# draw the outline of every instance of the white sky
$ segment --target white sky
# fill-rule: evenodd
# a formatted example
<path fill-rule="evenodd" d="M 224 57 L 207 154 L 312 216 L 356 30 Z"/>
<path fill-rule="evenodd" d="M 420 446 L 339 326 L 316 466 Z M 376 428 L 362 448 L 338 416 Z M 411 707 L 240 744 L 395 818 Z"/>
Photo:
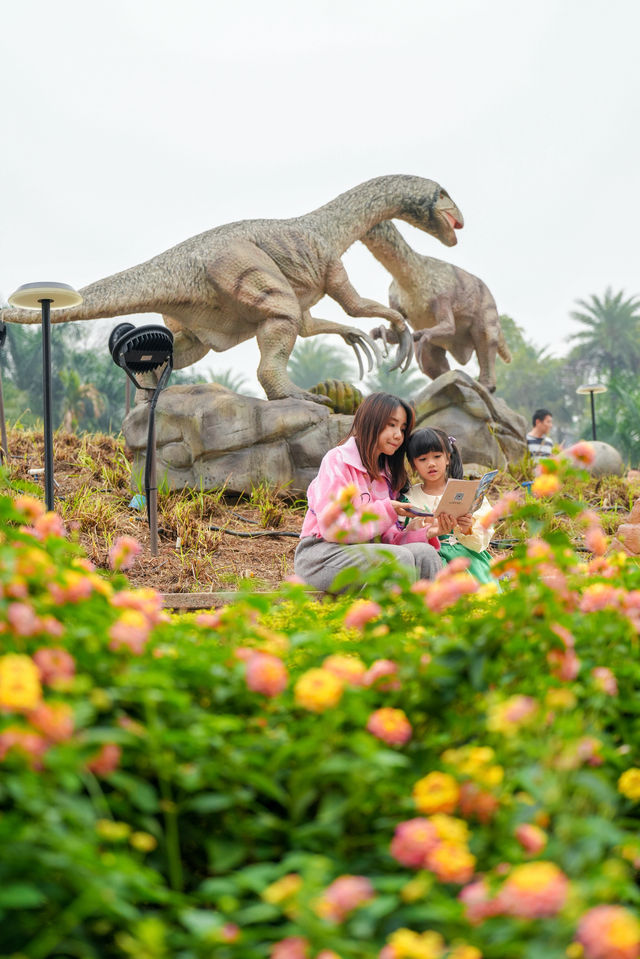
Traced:
<path fill-rule="evenodd" d="M 416 174 L 439 181 L 461 207 L 466 224 L 452 250 L 407 225 L 401 228 L 417 251 L 454 262 L 484 279 L 502 312 L 510 314 L 536 343 L 564 353 L 566 335 L 577 328 L 568 315 L 576 299 L 603 293 L 608 285 L 629 295 L 640 292 L 636 225 L 639 219 L 638 142 L 640 7 L 636 0 L 347 0 L 109 0 L 8 0 L 0 17 L 0 95 L 2 103 L 0 289 L 6 296 L 25 281 L 57 280 L 79 287 L 138 263 L 199 232 L 239 218 L 300 216 L 370 177 L 394 173 Z M 385 301 L 389 277 L 364 248 L 357 244 L 343 258 L 354 285 L 362 295 Z M 218 370 L 232 367 L 254 379 L 258 351 L 254 341 L 202 362 Z M 338 306 L 325 299 L 313 312 L 350 323 Z M 375 323 L 355 321 L 365 330 Z"/>

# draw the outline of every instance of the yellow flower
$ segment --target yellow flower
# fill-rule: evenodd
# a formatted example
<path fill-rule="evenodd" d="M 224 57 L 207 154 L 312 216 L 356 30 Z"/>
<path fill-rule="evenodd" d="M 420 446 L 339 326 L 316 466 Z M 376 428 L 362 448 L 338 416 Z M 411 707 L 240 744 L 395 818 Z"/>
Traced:
<path fill-rule="evenodd" d="M 567 687 L 550 688 L 546 695 L 546 702 L 549 707 L 555 709 L 572 709 L 576 704 L 577 699 L 575 693 Z"/>
<path fill-rule="evenodd" d="M 420 779 L 415 785 L 413 791 L 413 798 L 419 811 L 427 814 L 440 812 L 445 813 L 452 813 L 459 801 L 460 791 L 459 786 L 455 779 L 447 773 L 435 771 Z"/>
<path fill-rule="evenodd" d="M 38 668 L 30 656 L 19 654 L 8 654 L 0 658 L 0 708 L 12 710 L 30 710 L 35 708 L 41 700 L 42 694 L 40 679 Z"/>
<path fill-rule="evenodd" d="M 262 891 L 261 898 L 266 902 L 272 905 L 278 905 L 297 894 L 302 885 L 302 878 L 297 873 L 291 873 L 286 875 L 272 883 Z"/>
<path fill-rule="evenodd" d="M 136 831 L 131 834 L 129 841 L 132 847 L 141 852 L 149 852 L 156 848 L 157 844 L 157 841 L 154 836 L 149 833 L 140 831 Z"/>
<path fill-rule="evenodd" d="M 618 781 L 618 790 L 626 797 L 635 801 L 640 800 L 640 768 L 632 767 L 624 772 L 620 777 Z"/>
<path fill-rule="evenodd" d="M 437 932 L 427 931 L 421 934 L 405 928 L 401 928 L 392 933 L 387 942 L 391 948 L 394 959 L 440 959 L 444 952 L 445 943 L 443 939 Z"/>
<path fill-rule="evenodd" d="M 341 698 L 344 686 L 343 681 L 327 670 L 318 668 L 312 668 L 303 674 L 298 680 L 294 689 L 295 700 L 297 704 L 310 711 L 320 713 L 337 705 Z"/>
<path fill-rule="evenodd" d="M 482 954 L 476 947 L 466 944 L 461 944 L 453 948 L 453 949 L 449 954 L 448 959 L 482 959 Z"/>
<path fill-rule="evenodd" d="M 430 816 L 429 820 L 435 828 L 438 838 L 442 841 L 461 844 L 465 844 L 469 837 L 469 829 L 467 823 L 463 820 L 444 814 L 437 814 Z"/>
<path fill-rule="evenodd" d="M 131 831 L 130 825 L 125 822 L 118 822 L 107 819 L 99 819 L 96 824 L 96 831 L 101 838 L 109 842 L 121 842 L 127 839 Z"/>

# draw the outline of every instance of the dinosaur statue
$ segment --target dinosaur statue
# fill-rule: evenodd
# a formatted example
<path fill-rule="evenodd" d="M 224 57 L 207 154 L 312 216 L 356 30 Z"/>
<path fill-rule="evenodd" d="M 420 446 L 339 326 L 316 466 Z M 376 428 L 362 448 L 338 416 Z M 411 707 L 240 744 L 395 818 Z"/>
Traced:
<path fill-rule="evenodd" d="M 82 288 L 83 304 L 52 313 L 52 322 L 92 319 L 158 311 L 174 335 L 174 368 L 184 368 L 205 356 L 210 349 L 219 353 L 255 336 L 261 353 L 257 376 L 269 399 L 291 397 L 329 404 L 329 397 L 305 391 L 289 380 L 287 364 L 297 336 L 337 333 L 354 349 L 362 375 L 361 349 L 372 369 L 372 352 L 379 361 L 377 345 L 363 330 L 313 317 L 309 311 L 325 294 L 335 299 L 350 317 L 381 317 L 392 324 L 399 347 L 395 366 L 410 361 L 413 340 L 402 316 L 395 309 L 361 297 L 352 286 L 340 258 L 347 248 L 380 221 L 397 217 L 436 237 L 449 247 L 457 242 L 455 230 L 463 226 L 462 215 L 445 190 L 433 181 L 416 176 L 390 175 L 368 180 L 304 216 L 283 220 L 248 220 L 223 225 L 189 239 L 143 263 Z M 33 312 L 6 308 L 0 318 L 10 322 L 36 323 Z"/>
<path fill-rule="evenodd" d="M 475 351 L 479 365 L 478 381 L 491 392 L 496 391 L 495 358 L 497 353 L 507 363 L 511 361 L 511 355 L 505 340 L 494 299 L 484 282 L 477 277 L 453 265 L 434 258 L 420 255 L 410 247 L 392 223 L 384 222 L 375 226 L 362 237 L 362 241 L 394 278 L 389 290 L 389 304 L 406 318 L 413 330 L 414 348 L 419 368 L 433 380 L 450 369 L 446 350 L 461 364 L 466 364 Z M 370 334 L 386 343 L 396 341 L 395 330 L 378 327 Z"/>

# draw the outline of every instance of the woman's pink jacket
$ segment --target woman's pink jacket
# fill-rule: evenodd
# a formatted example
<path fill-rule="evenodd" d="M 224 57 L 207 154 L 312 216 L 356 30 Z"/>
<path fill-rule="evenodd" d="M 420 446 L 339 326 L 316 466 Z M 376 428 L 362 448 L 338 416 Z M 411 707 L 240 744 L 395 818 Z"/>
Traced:
<path fill-rule="evenodd" d="M 344 444 L 329 450 L 322 460 L 318 474 L 307 490 L 308 509 L 302 526 L 301 537 L 316 536 L 328 541 L 348 544 L 370 542 L 376 540 L 395 545 L 411 542 L 428 542 L 438 550 L 440 545 L 437 537 L 427 540 L 426 529 L 404 530 L 391 503 L 391 490 L 385 477 L 373 481 L 362 463 L 354 436 L 350 437 Z M 337 499 L 342 490 L 351 485 L 355 486 L 356 492 L 350 500 L 354 507 L 354 512 L 346 512 L 338 506 Z"/>

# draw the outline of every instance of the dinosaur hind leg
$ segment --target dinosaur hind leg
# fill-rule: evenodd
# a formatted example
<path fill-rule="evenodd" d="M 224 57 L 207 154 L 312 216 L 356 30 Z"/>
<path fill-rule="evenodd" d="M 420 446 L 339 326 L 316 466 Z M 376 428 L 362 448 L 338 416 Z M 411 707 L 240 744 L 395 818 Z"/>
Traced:
<path fill-rule="evenodd" d="M 330 398 L 309 393 L 295 384 L 289 377 L 287 371 L 287 363 L 296 341 L 297 335 L 294 323 L 287 317 L 272 317 L 262 322 L 259 326 L 256 335 L 261 357 L 257 372 L 257 376 L 269 400 L 292 397 L 330 405 Z"/>
<path fill-rule="evenodd" d="M 423 373 L 431 379 L 435 379 L 450 370 L 450 366 L 447 357 L 445 349 L 435 346 L 428 341 L 417 340 L 415 344 L 415 355 L 418 364 Z"/>

